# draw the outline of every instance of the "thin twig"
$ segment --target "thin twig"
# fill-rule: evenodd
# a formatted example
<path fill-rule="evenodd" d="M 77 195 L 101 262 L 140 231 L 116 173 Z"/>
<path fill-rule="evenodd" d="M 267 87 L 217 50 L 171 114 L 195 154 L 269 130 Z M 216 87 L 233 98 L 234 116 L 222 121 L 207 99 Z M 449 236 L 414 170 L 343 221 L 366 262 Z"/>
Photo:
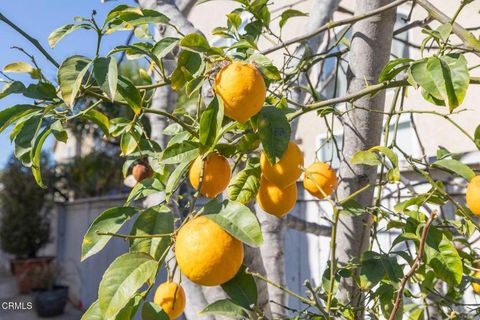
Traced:
<path fill-rule="evenodd" d="M 363 14 L 351 17 L 346 19 L 335 21 L 331 21 L 317 29 L 304 35 L 290 39 L 281 44 L 262 51 L 261 54 L 268 54 L 283 48 L 294 43 L 301 42 L 307 39 L 315 36 L 327 30 L 340 26 L 349 24 L 353 24 L 359 21 L 376 15 L 396 7 L 410 0 L 396 0 L 389 4 Z"/>
<path fill-rule="evenodd" d="M 437 214 L 437 212 L 433 211 L 430 216 L 425 225 L 423 229 L 416 258 L 411 267 L 410 271 L 405 275 L 401 281 L 399 290 L 398 290 L 393 309 L 390 315 L 389 320 L 395 319 L 396 312 L 398 311 L 403 296 L 403 292 L 408 281 L 415 273 L 420 266 L 422 262 L 425 244 L 428 232 L 431 225 Z"/>
<path fill-rule="evenodd" d="M 0 14 L 0 21 L 2 21 L 19 33 L 35 46 L 56 68 L 59 68 L 59 64 L 43 47 L 38 40 L 37 40 L 29 35 L 25 32 L 19 27 L 1 13 Z"/>
<path fill-rule="evenodd" d="M 101 235 L 117 237 L 125 239 L 142 239 L 159 238 L 168 237 L 172 236 L 172 233 L 165 234 L 161 234 L 141 235 L 131 235 L 121 234 L 109 232 L 103 232 L 97 231 L 97 235 Z"/>

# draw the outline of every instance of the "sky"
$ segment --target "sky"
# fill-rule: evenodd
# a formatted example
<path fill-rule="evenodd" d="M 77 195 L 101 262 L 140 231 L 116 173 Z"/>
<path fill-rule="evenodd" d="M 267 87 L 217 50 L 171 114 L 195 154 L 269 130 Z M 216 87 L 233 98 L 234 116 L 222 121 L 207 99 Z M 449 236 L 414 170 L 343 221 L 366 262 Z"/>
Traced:
<path fill-rule="evenodd" d="M 75 16 L 90 17 L 93 9 L 97 12 L 96 19 L 101 23 L 106 15 L 111 9 L 120 4 L 136 5 L 133 0 L 110 1 L 103 3 L 99 0 L 14 0 L 8 1 L 0 0 L 0 12 L 31 36 L 37 39 L 48 52 L 60 63 L 67 57 L 76 54 L 92 57 L 95 53 L 96 39 L 94 32 L 81 30 L 71 34 L 63 39 L 54 50 L 50 48 L 47 41 L 49 34 L 55 29 L 65 24 L 72 23 Z M 20 47 L 36 57 L 38 63 L 47 77 L 53 81 L 56 76 L 56 69 L 26 40 L 19 34 L 7 25 L 0 21 L 0 70 L 9 63 L 21 61 L 29 62 L 28 58 L 17 50 L 11 49 L 12 46 Z M 10 128 L 0 133 L 0 169 L 4 167 L 13 150 L 13 146 L 9 141 Z M 128 32 L 117 32 L 104 39 L 101 53 L 105 54 L 113 47 L 124 44 L 128 36 Z M 20 95 L 13 95 L 0 100 L 0 111 L 10 106 L 28 101 Z M 44 145 L 44 151 L 52 146 L 51 140 Z M 27 80 L 28 78 L 20 76 L 12 76 L 20 80 Z"/>

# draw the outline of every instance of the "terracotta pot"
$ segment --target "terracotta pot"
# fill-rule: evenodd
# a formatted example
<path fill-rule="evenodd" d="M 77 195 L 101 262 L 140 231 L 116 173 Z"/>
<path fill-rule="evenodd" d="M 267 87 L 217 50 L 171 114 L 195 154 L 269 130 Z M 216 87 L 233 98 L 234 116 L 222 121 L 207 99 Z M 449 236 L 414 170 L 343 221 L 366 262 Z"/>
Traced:
<path fill-rule="evenodd" d="M 50 264 L 54 257 L 37 257 L 39 258 L 20 259 L 16 259 L 11 261 L 13 269 L 13 273 L 16 278 L 19 291 L 19 293 L 24 294 L 28 294 L 34 289 L 38 288 L 39 285 L 37 274 L 44 268 Z"/>

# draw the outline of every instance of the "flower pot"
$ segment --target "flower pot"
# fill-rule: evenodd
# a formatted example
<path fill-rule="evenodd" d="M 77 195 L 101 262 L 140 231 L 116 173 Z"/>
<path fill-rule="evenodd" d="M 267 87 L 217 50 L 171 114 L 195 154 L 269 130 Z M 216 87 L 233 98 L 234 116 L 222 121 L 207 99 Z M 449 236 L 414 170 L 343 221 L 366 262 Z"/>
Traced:
<path fill-rule="evenodd" d="M 19 293 L 24 294 L 28 294 L 34 289 L 38 287 L 38 284 L 35 275 L 35 273 L 49 265 L 54 258 L 55 257 L 40 257 L 38 258 L 20 259 L 16 259 L 11 261 L 12 269 L 17 281 L 17 285 L 19 290 Z"/>
<path fill-rule="evenodd" d="M 39 317 L 52 317 L 57 316 L 63 314 L 65 306 L 67 302 L 68 298 L 68 287 L 64 286 L 55 286 L 50 290 L 44 289 L 36 290 L 34 301 L 34 305 L 36 312 Z"/>

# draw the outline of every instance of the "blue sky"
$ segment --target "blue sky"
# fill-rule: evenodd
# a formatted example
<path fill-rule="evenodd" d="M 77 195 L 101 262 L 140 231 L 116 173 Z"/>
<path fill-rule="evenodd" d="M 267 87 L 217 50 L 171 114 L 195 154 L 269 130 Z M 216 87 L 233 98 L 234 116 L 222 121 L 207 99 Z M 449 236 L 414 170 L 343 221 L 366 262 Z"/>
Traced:
<path fill-rule="evenodd" d="M 62 25 L 72 23 L 75 16 L 90 17 L 92 10 L 97 10 L 97 21 L 102 21 L 106 14 L 114 7 L 120 4 L 136 5 L 133 0 L 112 1 L 102 4 L 100 0 L 11 0 L 9 1 L 0 1 L 0 12 L 40 42 L 51 55 L 59 62 L 71 55 L 78 54 L 89 56 L 94 55 L 96 37 L 93 32 L 79 31 L 72 34 L 62 40 L 55 49 L 50 49 L 47 40 L 50 32 Z M 16 50 L 11 49 L 12 45 L 21 47 L 36 57 L 46 76 L 55 80 L 56 69 L 27 41 L 7 25 L 0 21 L 0 68 L 10 63 L 20 61 L 28 62 L 28 58 Z M 8 129 L 0 134 L 0 169 L 4 166 L 13 149 L 9 139 L 10 130 Z M 128 33 L 124 32 L 117 32 L 104 39 L 102 53 L 108 52 L 112 47 L 125 43 Z M 13 95 L 0 100 L 0 110 L 19 103 L 25 103 L 25 99 L 18 95 Z M 51 142 L 44 147 L 51 148 Z M 22 81 L 26 78 L 17 77 Z"/>

